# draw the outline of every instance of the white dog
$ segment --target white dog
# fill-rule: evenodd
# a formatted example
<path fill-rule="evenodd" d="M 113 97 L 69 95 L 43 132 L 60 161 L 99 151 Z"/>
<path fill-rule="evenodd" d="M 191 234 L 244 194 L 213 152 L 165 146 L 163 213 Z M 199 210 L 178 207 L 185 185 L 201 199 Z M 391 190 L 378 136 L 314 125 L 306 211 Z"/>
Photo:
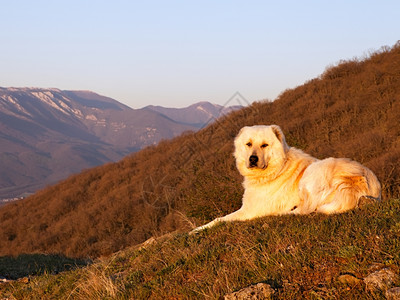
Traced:
<path fill-rule="evenodd" d="M 339 213 L 355 208 L 358 204 L 360 197 L 365 197 L 380 200 L 381 194 L 381 189 L 379 181 L 372 171 L 357 162 L 342 158 L 329 158 L 322 160 L 314 158 L 300 150 L 287 145 L 284 135 L 278 125 L 256 126 L 242 128 L 235 140 L 235 150 L 234 154 L 238 170 L 244 177 L 243 185 L 245 190 L 242 201 L 242 208 L 228 215 L 218 218 L 207 224 L 196 228 L 194 232 L 210 227 L 219 222 L 254 219 L 261 216 L 287 214 L 305 214 L 316 212 L 328 214 Z"/>

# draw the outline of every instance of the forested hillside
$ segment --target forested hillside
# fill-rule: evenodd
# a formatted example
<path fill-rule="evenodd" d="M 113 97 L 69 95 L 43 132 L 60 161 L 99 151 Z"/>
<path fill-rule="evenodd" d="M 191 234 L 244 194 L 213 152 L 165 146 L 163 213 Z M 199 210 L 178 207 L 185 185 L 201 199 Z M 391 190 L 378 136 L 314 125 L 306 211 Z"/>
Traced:
<path fill-rule="evenodd" d="M 288 144 L 302 149 L 320 159 L 329 156 L 348 157 L 364 164 L 374 171 L 381 182 L 383 190 L 383 200 L 400 197 L 400 43 L 390 48 L 386 47 L 366 58 L 340 62 L 337 66 L 328 68 L 322 75 L 294 89 L 285 91 L 273 102 L 261 101 L 238 111 L 234 112 L 196 133 L 187 134 L 145 149 L 118 162 L 91 169 L 70 178 L 59 184 L 47 188 L 22 201 L 7 205 L 0 210 L 0 255 L 40 252 L 64 254 L 73 257 L 95 257 L 112 253 L 133 244 L 140 243 L 154 235 L 176 230 L 187 230 L 192 227 L 237 209 L 240 205 L 242 193 L 241 178 L 236 169 L 233 157 L 233 139 L 242 126 L 260 124 L 279 124 L 286 135 Z"/>

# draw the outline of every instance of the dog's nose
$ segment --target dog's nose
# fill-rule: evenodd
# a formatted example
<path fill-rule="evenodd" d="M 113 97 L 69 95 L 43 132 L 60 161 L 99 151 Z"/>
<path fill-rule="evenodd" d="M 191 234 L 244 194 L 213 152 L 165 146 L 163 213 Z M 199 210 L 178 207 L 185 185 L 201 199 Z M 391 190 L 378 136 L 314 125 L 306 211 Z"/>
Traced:
<path fill-rule="evenodd" d="M 254 155 L 251 155 L 249 159 L 250 165 L 251 166 L 256 166 L 258 161 L 258 156 Z"/>

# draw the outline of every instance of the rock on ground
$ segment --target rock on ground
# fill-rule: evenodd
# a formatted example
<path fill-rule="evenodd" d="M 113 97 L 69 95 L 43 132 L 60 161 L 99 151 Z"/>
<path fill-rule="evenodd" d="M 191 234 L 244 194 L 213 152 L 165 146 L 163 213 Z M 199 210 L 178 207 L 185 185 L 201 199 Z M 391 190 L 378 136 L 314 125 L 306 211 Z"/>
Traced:
<path fill-rule="evenodd" d="M 274 291 L 271 286 L 265 283 L 258 283 L 258 284 L 247 287 L 233 293 L 225 295 L 224 300 L 249 300 L 266 299 L 270 299 L 271 297 L 274 293 Z"/>
<path fill-rule="evenodd" d="M 398 275 L 388 268 L 384 268 L 384 269 L 375 272 L 371 274 L 364 278 L 364 282 L 366 286 L 367 289 L 372 291 L 377 290 L 382 290 L 382 291 L 386 290 L 391 287 L 394 283 L 394 282 L 398 280 Z"/>
<path fill-rule="evenodd" d="M 343 274 L 345 275 L 341 275 L 338 277 L 338 281 L 341 283 L 346 284 L 352 286 L 354 286 L 361 283 L 359 282 L 362 282 L 362 280 L 358 278 L 353 275 L 349 274 Z"/>

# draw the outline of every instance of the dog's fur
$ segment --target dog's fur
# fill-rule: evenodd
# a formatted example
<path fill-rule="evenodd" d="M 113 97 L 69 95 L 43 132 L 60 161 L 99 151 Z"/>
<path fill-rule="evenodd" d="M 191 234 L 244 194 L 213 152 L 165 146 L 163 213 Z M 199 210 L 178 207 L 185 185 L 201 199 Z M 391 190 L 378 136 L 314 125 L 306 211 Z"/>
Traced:
<path fill-rule="evenodd" d="M 344 158 L 329 158 L 321 160 L 314 158 L 300 150 L 287 145 L 284 135 L 278 125 L 270 126 L 255 126 L 242 128 L 235 140 L 235 150 L 234 154 L 238 170 L 244 177 L 243 185 L 245 190 L 242 201 L 242 208 L 228 215 L 218 218 L 203 226 L 198 227 L 193 231 L 198 231 L 224 221 L 246 220 L 269 215 L 292 214 L 305 214 L 316 212 L 328 214 L 339 213 L 355 208 L 362 196 L 380 201 L 381 189 L 379 181 L 372 171 L 358 163 Z"/>

